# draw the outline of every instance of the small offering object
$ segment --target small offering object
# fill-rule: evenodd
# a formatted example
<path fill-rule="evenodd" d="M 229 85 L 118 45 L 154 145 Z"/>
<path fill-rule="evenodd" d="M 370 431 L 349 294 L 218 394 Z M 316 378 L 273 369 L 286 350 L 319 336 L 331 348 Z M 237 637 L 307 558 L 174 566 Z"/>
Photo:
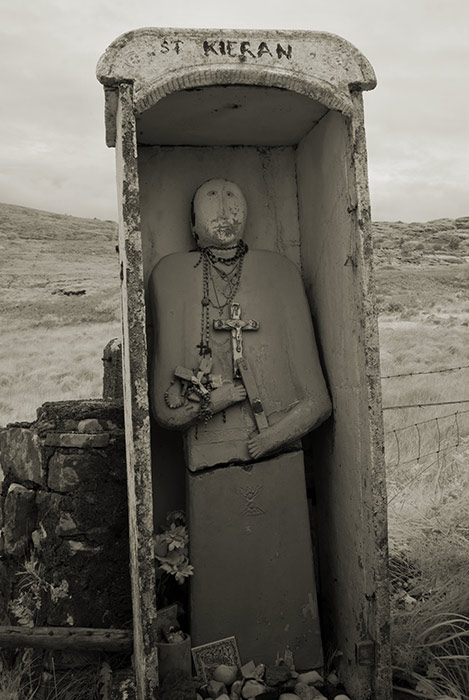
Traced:
<path fill-rule="evenodd" d="M 287 653 L 282 657 L 278 656 L 276 663 L 271 665 L 257 664 L 252 660 L 242 665 L 227 661 L 212 666 L 211 681 L 203 683 L 204 678 L 199 676 L 201 683 L 197 688 L 199 694 L 197 700 L 273 700 L 351 700 L 344 692 L 336 672 L 332 671 L 327 675 L 327 679 L 316 670 L 311 670 L 299 673 L 294 669 L 293 656 L 287 648 Z M 217 647 L 213 644 L 205 646 L 212 649 Z"/>

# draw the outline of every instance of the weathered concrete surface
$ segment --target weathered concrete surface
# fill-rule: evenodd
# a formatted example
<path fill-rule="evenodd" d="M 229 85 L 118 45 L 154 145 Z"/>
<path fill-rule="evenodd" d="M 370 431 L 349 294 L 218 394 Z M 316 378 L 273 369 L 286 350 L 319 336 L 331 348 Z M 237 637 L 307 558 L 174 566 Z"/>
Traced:
<path fill-rule="evenodd" d="M 322 666 L 322 652 L 312 558 L 302 452 L 295 452 L 247 466 L 231 466 L 187 475 L 190 538 L 190 559 L 197 563 L 191 586 L 191 635 L 194 646 L 235 635 L 243 664 L 253 659 L 257 663 L 274 664 L 278 654 L 282 656 L 288 646 L 293 654 L 298 670 Z"/>
<path fill-rule="evenodd" d="M 390 691 L 389 606 L 386 559 L 387 553 L 385 485 L 377 327 L 373 306 L 372 258 L 369 201 L 367 188 L 366 157 L 361 99 L 353 97 L 357 112 L 351 121 L 332 111 L 303 140 L 298 149 L 298 184 L 304 279 L 307 292 L 322 344 L 323 359 L 334 404 L 334 433 L 320 432 L 311 447 L 318 466 L 313 475 L 317 497 L 318 540 L 327 545 L 320 548 L 321 596 L 325 635 L 330 648 L 339 648 L 344 655 L 340 671 L 351 696 L 364 698 L 371 683 L 375 698 L 388 698 Z M 356 665 L 357 651 L 361 641 L 375 640 L 376 665 L 367 666 Z"/>
<path fill-rule="evenodd" d="M 134 662 L 139 700 L 152 697 L 158 684 L 155 578 L 155 567 L 152 538 L 154 533 L 150 428 L 147 377 L 147 349 L 145 327 L 145 309 L 139 207 L 139 197 L 135 125 L 133 115 L 133 93 L 131 84 L 121 84 L 119 88 L 119 101 L 117 115 L 117 154 L 119 221 L 119 245 L 121 268 L 124 396 L 130 551 L 133 615 L 134 647 Z"/>
<path fill-rule="evenodd" d="M 185 89 L 216 84 L 231 85 L 238 84 L 272 86 L 288 89 L 319 101 L 327 107 L 351 114 L 353 110 L 349 89 L 361 90 L 372 89 L 377 82 L 372 67 L 353 45 L 338 36 L 322 32 L 243 30 L 171 29 L 145 28 L 125 33 L 111 44 L 98 63 L 97 78 L 107 87 L 115 87 L 121 82 L 132 81 L 134 85 L 136 111 L 141 113 L 150 108 L 164 96 Z M 115 119 L 116 110 L 115 99 L 107 90 L 106 124 L 108 145 L 115 145 L 116 124 Z"/>
<path fill-rule="evenodd" d="M 283 141 L 293 165 L 292 178 L 285 173 L 284 183 L 291 182 L 299 201 L 299 217 L 274 217 L 270 235 L 291 250 L 289 231 L 298 231 L 294 244 L 300 251 L 304 279 L 321 344 L 324 333 L 323 359 L 331 381 L 336 423 L 310 443 L 308 461 L 319 465 L 316 480 L 321 568 L 321 601 L 326 641 L 343 652 L 342 674 L 354 699 L 388 700 L 391 695 L 386 582 L 386 540 L 384 480 L 377 357 L 376 323 L 370 312 L 373 303 L 365 142 L 360 91 L 374 87 L 374 73 L 365 59 L 345 41 L 331 35 L 313 33 L 210 30 L 147 30 L 132 32 L 115 41 L 97 67 L 106 92 L 107 144 L 114 145 L 116 137 L 116 91 L 121 83 L 133 82 L 135 114 L 126 112 L 143 143 L 138 156 L 142 198 L 139 202 L 137 177 L 132 176 L 132 211 L 125 197 L 125 226 L 130 222 L 131 237 L 139 228 L 140 213 L 144 232 L 144 265 L 148 271 L 159 255 L 174 251 L 167 229 L 156 222 L 172 220 L 170 212 L 182 204 L 193 189 L 199 160 L 201 178 L 249 176 L 249 164 L 259 159 L 265 179 L 275 182 L 275 148 L 265 148 Z M 295 125 L 285 123 L 284 134 L 269 127 L 275 116 L 263 111 L 255 85 L 266 91 L 268 107 L 285 108 Z M 362 639 L 376 641 L 375 666 L 361 666 L 355 654 Z M 206 96 L 210 125 L 215 125 L 216 149 L 206 128 L 202 111 L 194 115 L 198 133 L 190 134 L 192 107 L 203 107 Z M 256 145 L 255 130 L 242 123 L 243 114 L 255 114 L 266 124 L 266 139 Z M 245 156 L 236 161 L 237 148 L 229 148 L 232 134 L 250 144 Z M 278 87 L 308 97 L 312 103 L 277 96 Z M 184 131 L 179 142 L 196 148 L 161 146 L 169 138 L 178 138 L 180 129 Z M 141 299 L 132 279 L 128 292 L 138 306 Z M 262 204 L 267 212 L 272 204 L 268 185 Z M 190 229 L 187 223 L 177 245 L 186 245 Z M 224 94 L 237 97 L 223 104 L 223 85 L 236 88 Z M 309 113 L 311 131 L 298 138 L 307 121 L 305 113 Z M 165 197 L 158 197 L 163 190 L 173 193 L 166 207 Z M 151 194 L 160 199 L 156 209 L 151 211 Z M 228 125 L 225 140 L 221 141 L 223 119 Z M 299 140 L 297 149 L 289 140 L 294 133 Z M 152 468 L 157 473 L 162 450 Z M 194 97 L 193 88 L 201 89 L 200 99 Z M 171 115 L 178 106 L 177 112 L 172 128 Z M 130 161 L 136 154 L 127 146 Z M 119 181 L 126 170 L 118 170 Z M 237 173 L 229 168 L 236 162 Z"/>

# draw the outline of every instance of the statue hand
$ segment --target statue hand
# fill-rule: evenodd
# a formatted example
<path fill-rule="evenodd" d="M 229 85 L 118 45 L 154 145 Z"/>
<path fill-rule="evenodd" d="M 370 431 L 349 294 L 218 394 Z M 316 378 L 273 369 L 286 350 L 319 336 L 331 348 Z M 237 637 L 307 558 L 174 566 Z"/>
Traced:
<path fill-rule="evenodd" d="M 249 453 L 252 458 L 257 459 L 261 457 L 275 448 L 274 435 L 271 429 L 266 429 L 260 433 L 251 437 L 247 443 Z"/>
<path fill-rule="evenodd" d="M 230 381 L 224 383 L 219 387 L 213 390 L 211 397 L 212 405 L 215 413 L 227 408 L 233 404 L 243 401 L 247 396 L 245 388 L 242 384 L 235 384 Z"/>
<path fill-rule="evenodd" d="M 231 384 L 232 393 L 231 394 L 233 402 L 239 402 L 244 400 L 247 396 L 246 390 L 243 384 Z"/>

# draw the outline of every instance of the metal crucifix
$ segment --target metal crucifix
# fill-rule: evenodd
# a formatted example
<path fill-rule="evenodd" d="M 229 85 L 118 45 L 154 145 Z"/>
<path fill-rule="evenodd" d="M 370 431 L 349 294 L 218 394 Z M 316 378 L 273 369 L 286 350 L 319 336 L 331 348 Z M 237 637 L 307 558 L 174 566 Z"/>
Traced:
<path fill-rule="evenodd" d="M 260 326 L 259 321 L 253 320 L 241 320 L 241 308 L 239 302 L 232 302 L 230 309 L 230 319 L 219 319 L 213 320 L 213 326 L 215 330 L 231 330 L 232 348 L 233 372 L 233 378 L 241 378 L 244 384 L 249 402 L 253 411 L 254 418 L 259 431 L 268 427 L 268 423 L 260 397 L 255 379 L 248 362 L 243 353 L 243 345 L 242 332 L 249 330 L 259 330 Z"/>
<path fill-rule="evenodd" d="M 230 319 L 218 319 L 213 321 L 213 326 L 215 330 L 227 330 L 231 331 L 232 347 L 233 373 L 233 378 L 241 378 L 241 374 L 238 365 L 238 361 L 243 359 L 243 344 L 242 331 L 254 330 L 257 331 L 260 327 L 260 323 L 255 320 L 241 320 L 241 308 L 239 302 L 232 302 L 230 309 Z"/>

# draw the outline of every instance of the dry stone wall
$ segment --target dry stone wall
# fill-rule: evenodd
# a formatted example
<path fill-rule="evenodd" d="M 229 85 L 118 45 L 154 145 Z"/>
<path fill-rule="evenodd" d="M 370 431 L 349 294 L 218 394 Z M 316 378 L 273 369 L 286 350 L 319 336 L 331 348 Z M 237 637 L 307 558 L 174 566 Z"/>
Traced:
<path fill-rule="evenodd" d="M 128 528 L 124 435 L 122 403 L 116 399 L 46 403 L 39 409 L 36 422 L 17 424 L 0 429 L 0 525 L 1 529 L 0 556 L 0 624 L 24 624 L 40 626 L 114 627 L 121 628 L 130 627 L 132 614 L 129 573 Z"/>

